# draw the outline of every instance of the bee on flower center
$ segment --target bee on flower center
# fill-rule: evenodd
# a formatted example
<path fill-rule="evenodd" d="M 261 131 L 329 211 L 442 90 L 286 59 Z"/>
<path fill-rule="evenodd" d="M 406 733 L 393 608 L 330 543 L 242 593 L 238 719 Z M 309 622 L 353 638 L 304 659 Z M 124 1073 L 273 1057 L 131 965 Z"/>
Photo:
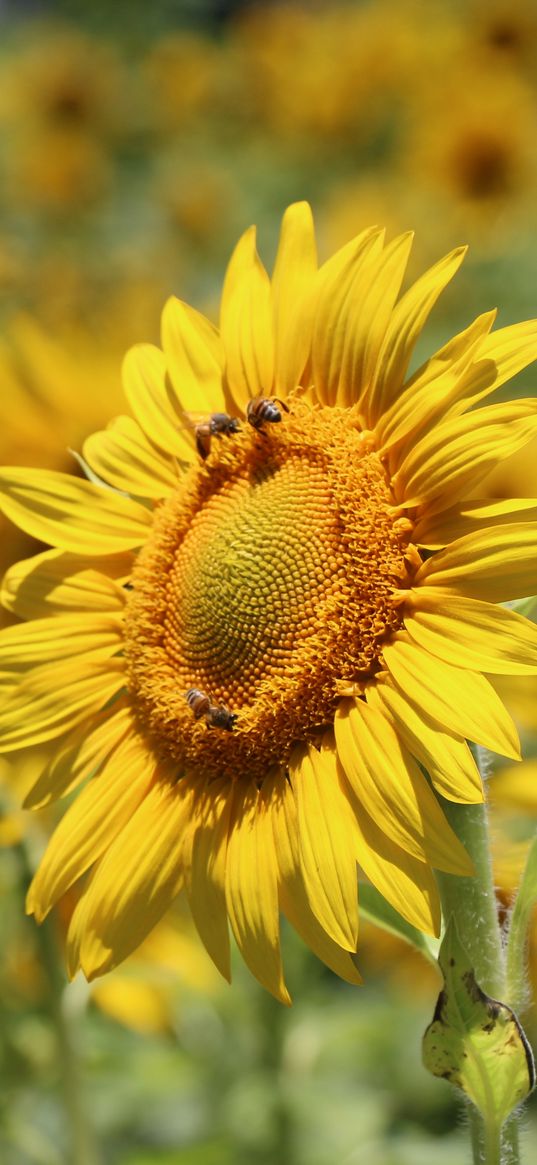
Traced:
<path fill-rule="evenodd" d="M 240 431 L 240 427 L 238 419 L 230 416 L 226 413 L 214 413 L 206 420 L 195 425 L 195 438 L 197 451 L 202 460 L 206 460 L 210 451 L 212 438 L 215 436 L 229 436 Z"/>
<path fill-rule="evenodd" d="M 192 687 L 186 694 L 186 700 L 194 715 L 196 721 L 203 717 L 208 727 L 219 728 L 231 732 L 238 718 L 237 714 L 232 713 L 224 702 L 220 701 L 218 705 L 213 703 L 205 693 L 198 689 Z"/>
<path fill-rule="evenodd" d="M 290 412 L 286 403 L 278 398 L 270 398 L 262 396 L 256 396 L 248 402 L 246 413 L 247 420 L 253 428 L 264 436 L 266 436 L 263 430 L 264 423 L 279 423 L 282 419 L 282 414 L 278 405 L 286 412 Z"/>

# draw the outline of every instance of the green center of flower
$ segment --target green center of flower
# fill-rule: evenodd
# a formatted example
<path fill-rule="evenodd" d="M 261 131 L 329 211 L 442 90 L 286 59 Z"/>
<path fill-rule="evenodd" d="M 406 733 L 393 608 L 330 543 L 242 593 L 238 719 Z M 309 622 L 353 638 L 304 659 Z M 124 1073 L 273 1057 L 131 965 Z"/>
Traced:
<path fill-rule="evenodd" d="M 314 412 L 298 408 L 265 435 L 245 432 L 213 441 L 210 458 L 189 471 L 182 487 L 157 512 L 154 534 L 138 561 L 127 619 L 130 684 L 141 718 L 162 749 L 190 771 L 262 774 L 271 763 L 285 763 L 294 741 L 311 738 L 334 717 L 339 682 L 361 682 L 376 673 L 383 644 L 401 624 L 391 599 L 394 588 L 406 583 L 404 549 L 382 463 L 344 410 L 325 409 Z M 196 721 L 185 695 L 192 687 L 205 694 L 215 708 L 223 703 L 238 717 L 232 732 L 208 725 L 204 717 Z"/>
<path fill-rule="evenodd" d="M 337 539 L 333 513 L 329 509 L 323 464 L 319 459 L 299 451 L 281 463 L 253 464 L 251 475 L 226 482 L 206 503 L 192 521 L 176 555 L 170 577 L 170 601 L 166 639 L 170 657 L 203 687 L 239 707 L 254 700 L 261 682 L 281 674 L 311 632 L 311 624 L 327 590 L 327 564 L 331 557 L 336 570 Z"/>

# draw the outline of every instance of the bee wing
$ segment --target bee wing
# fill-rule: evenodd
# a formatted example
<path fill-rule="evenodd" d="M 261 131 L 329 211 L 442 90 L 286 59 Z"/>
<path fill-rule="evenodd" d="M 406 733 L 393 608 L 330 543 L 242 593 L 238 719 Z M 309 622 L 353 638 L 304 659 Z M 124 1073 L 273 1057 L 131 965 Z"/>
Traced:
<path fill-rule="evenodd" d="M 182 411 L 181 416 L 181 422 L 184 428 L 185 428 L 191 432 L 195 432 L 196 427 L 200 424 L 207 422 L 210 418 L 208 414 L 203 412 Z"/>
<path fill-rule="evenodd" d="M 197 426 L 202 424 L 208 420 L 207 414 L 202 412 L 188 412 L 184 410 L 180 413 L 179 423 L 190 445 L 197 450 L 197 453 L 203 456 L 202 450 L 200 448 L 197 431 Z"/>

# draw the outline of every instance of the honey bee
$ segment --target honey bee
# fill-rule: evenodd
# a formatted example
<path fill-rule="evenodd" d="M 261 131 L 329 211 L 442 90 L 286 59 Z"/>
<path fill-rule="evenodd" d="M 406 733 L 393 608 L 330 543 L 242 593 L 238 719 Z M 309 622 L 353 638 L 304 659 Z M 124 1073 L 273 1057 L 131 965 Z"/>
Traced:
<path fill-rule="evenodd" d="M 202 460 L 205 460 L 209 454 L 211 445 L 212 437 L 225 435 L 228 436 L 240 431 L 240 427 L 238 419 L 230 416 L 226 413 L 214 413 L 207 419 L 195 425 L 195 438 L 197 451 Z"/>
<path fill-rule="evenodd" d="M 253 428 L 264 436 L 263 425 L 268 422 L 271 423 L 279 423 L 282 419 L 282 414 L 280 410 L 277 406 L 280 405 L 285 412 L 290 412 L 288 407 L 280 398 L 270 398 L 262 396 L 258 396 L 251 399 L 248 403 L 246 413 L 247 420 Z"/>
<path fill-rule="evenodd" d="M 186 700 L 193 713 L 196 720 L 204 718 L 208 727 L 219 728 L 228 731 L 232 731 L 238 716 L 230 711 L 226 704 L 221 700 L 217 706 L 205 693 L 198 689 L 192 687 L 186 694 Z"/>

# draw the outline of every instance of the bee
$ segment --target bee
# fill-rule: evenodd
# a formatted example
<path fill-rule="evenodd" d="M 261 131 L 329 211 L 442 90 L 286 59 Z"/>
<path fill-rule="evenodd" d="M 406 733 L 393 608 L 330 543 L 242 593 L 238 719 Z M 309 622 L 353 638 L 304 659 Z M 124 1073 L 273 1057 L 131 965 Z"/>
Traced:
<path fill-rule="evenodd" d="M 229 436 L 240 431 L 240 427 L 238 419 L 230 416 L 226 413 L 214 413 L 207 419 L 195 425 L 195 438 L 197 451 L 202 460 L 205 460 L 209 454 L 211 445 L 212 437 L 225 435 Z"/>
<path fill-rule="evenodd" d="M 226 704 L 221 700 L 216 706 L 207 695 L 199 689 L 191 688 L 186 694 L 186 700 L 193 713 L 196 720 L 204 718 L 208 727 L 218 728 L 228 731 L 232 731 L 238 716 L 230 711 Z"/>
<path fill-rule="evenodd" d="M 280 398 L 270 398 L 262 396 L 258 396 L 251 399 L 248 403 L 246 413 L 247 420 L 253 428 L 264 436 L 263 425 L 268 422 L 271 423 L 279 423 L 282 419 L 282 414 L 280 410 L 277 406 L 280 405 L 285 412 L 290 412 L 288 407 Z"/>

